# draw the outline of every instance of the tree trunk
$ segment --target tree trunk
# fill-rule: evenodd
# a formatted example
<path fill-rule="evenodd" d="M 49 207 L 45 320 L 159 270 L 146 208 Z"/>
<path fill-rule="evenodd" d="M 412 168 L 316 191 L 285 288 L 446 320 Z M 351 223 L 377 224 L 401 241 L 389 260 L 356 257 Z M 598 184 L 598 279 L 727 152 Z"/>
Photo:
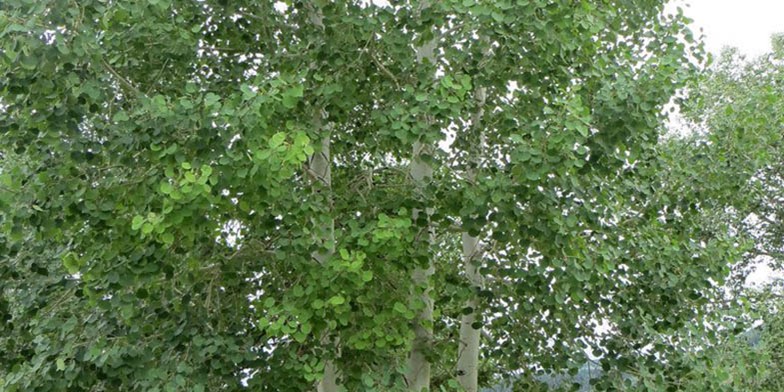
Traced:
<path fill-rule="evenodd" d="M 462 315 L 459 334 L 457 368 L 457 380 L 466 392 L 478 392 L 478 368 L 481 328 L 474 328 L 474 323 L 481 320 L 478 307 L 479 301 L 475 293 L 466 302 L 464 306 L 471 309 L 471 313 Z M 477 267 L 481 252 L 479 239 L 464 231 L 461 237 L 464 268 L 464 272 L 469 284 L 475 290 L 483 287 L 483 281 Z M 474 132 L 478 134 L 477 149 L 469 159 L 473 158 L 473 167 L 468 170 L 466 177 L 472 184 L 476 179 L 476 171 L 480 164 L 479 160 L 485 141 L 482 133 L 479 129 L 483 113 L 486 92 L 484 88 L 477 88 L 474 95 L 474 100 L 477 108 L 472 117 L 472 127 Z"/>
<path fill-rule="evenodd" d="M 415 335 L 408 361 L 406 379 L 409 390 L 419 392 L 423 390 L 428 391 L 430 382 L 430 364 L 426 357 L 426 353 L 432 341 L 433 303 L 430 293 L 432 289 L 429 280 L 434 271 L 434 267 L 431 259 L 426 267 L 416 267 L 412 273 L 412 280 L 416 287 L 422 291 L 415 300 L 421 301 L 425 306 L 416 316 L 414 320 L 414 331 Z M 413 149 L 413 157 L 411 163 L 410 174 L 416 186 L 421 188 L 432 175 L 432 168 L 420 158 L 425 147 L 419 142 L 415 142 Z M 415 209 L 412 214 L 415 222 L 423 212 L 427 215 L 428 225 L 425 229 L 427 233 L 425 241 L 427 242 L 425 246 L 429 248 L 432 243 L 432 232 L 429 221 L 432 210 L 423 210 Z"/>
<path fill-rule="evenodd" d="M 316 180 L 322 184 L 325 190 L 331 192 L 331 161 L 330 148 L 331 144 L 329 131 L 321 142 L 322 147 L 320 152 L 315 153 L 309 160 L 309 169 Z M 311 256 L 323 265 L 335 251 L 334 218 L 318 229 L 322 234 L 323 247 L 327 251 L 315 253 Z M 338 376 L 338 369 L 333 361 L 327 360 L 325 364 L 324 373 L 322 379 L 317 386 L 317 392 L 335 392 L 339 391 Z M 317 28 L 324 30 L 322 10 L 310 3 L 306 3 L 309 14 L 309 20 Z M 320 130 L 322 127 L 322 117 L 327 117 L 325 112 L 317 112 L 315 122 Z M 327 334 L 320 339 L 322 344 L 328 344 L 331 338 Z M 335 346 L 338 347 L 338 342 L 334 341 Z"/>
<path fill-rule="evenodd" d="M 339 390 L 339 386 L 337 382 L 337 378 L 338 374 L 337 369 L 333 361 L 328 361 L 325 365 L 323 377 L 319 383 L 317 387 L 317 392 L 336 392 Z"/>
<path fill-rule="evenodd" d="M 330 135 L 328 134 L 321 140 L 321 151 L 316 152 L 310 157 L 308 165 L 309 174 L 314 178 L 317 187 L 321 187 L 323 192 L 331 192 L 331 167 L 330 144 Z M 313 252 L 312 257 L 320 264 L 325 264 L 335 251 L 334 220 L 331 219 L 322 226 L 317 228 L 318 241 L 320 241 L 324 250 Z M 332 360 L 326 360 L 323 377 L 317 386 L 317 392 L 337 392 L 339 386 L 337 381 L 338 375 L 337 367 Z M 330 343 L 330 337 L 326 335 L 321 338 L 322 345 Z M 316 123 L 320 123 L 321 119 L 318 119 Z M 321 117 L 321 112 L 316 115 Z"/>
<path fill-rule="evenodd" d="M 474 328 L 473 324 L 478 320 L 478 299 L 475 295 L 465 302 L 465 307 L 472 309 L 471 313 L 462 315 L 460 328 L 457 367 L 457 380 L 466 392 L 478 392 L 478 368 L 480 337 L 481 328 Z M 473 288 L 481 287 L 481 278 L 475 261 L 479 252 L 479 239 L 464 232 L 462 236 L 462 243 L 464 267 L 466 277 Z"/>
<path fill-rule="evenodd" d="M 414 338 L 408 360 L 406 379 L 408 390 L 417 392 L 429 391 L 431 374 L 431 365 L 426 356 L 427 352 L 432 344 L 433 327 L 433 301 L 431 297 L 432 286 L 430 284 L 430 278 L 435 272 L 432 257 L 429 257 L 426 268 L 416 267 L 412 273 L 412 281 L 417 288 L 415 292 L 421 289 L 422 291 L 415 300 L 421 301 L 425 306 L 416 316 L 414 320 Z M 420 189 L 424 188 L 431 177 L 433 170 L 431 166 L 421 158 L 423 154 L 428 152 L 428 147 L 417 141 L 413 146 L 410 175 L 416 187 Z M 416 49 L 416 57 L 418 62 L 425 60 L 435 63 L 435 49 L 438 41 L 434 39 Z M 429 218 L 434 210 L 426 208 L 425 211 L 417 209 L 413 210 L 412 214 L 414 221 L 417 221 L 421 213 L 426 213 L 428 222 L 426 229 L 427 233 L 425 246 L 429 249 L 433 242 L 434 233 Z M 426 3 L 423 7 L 429 6 Z"/>

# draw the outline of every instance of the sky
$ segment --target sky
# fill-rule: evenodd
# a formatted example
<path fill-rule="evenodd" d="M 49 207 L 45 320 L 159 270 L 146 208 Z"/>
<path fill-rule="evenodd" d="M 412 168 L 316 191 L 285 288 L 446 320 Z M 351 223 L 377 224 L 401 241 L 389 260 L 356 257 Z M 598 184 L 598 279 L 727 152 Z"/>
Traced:
<path fill-rule="evenodd" d="M 770 36 L 775 33 L 784 32 L 784 0 L 681 0 L 685 14 L 694 20 L 692 28 L 698 37 L 700 27 L 704 29 L 706 48 L 715 55 L 719 53 L 724 46 L 733 46 L 739 48 L 741 52 L 749 56 L 757 56 L 771 50 Z"/>

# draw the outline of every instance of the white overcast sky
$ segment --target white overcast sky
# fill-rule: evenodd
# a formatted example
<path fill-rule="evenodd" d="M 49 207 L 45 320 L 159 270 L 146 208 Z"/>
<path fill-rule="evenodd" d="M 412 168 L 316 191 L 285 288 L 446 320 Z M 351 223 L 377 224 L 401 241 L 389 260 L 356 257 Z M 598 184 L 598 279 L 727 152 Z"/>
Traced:
<path fill-rule="evenodd" d="M 685 14 L 695 21 L 692 28 L 696 36 L 700 33 L 699 28 L 703 28 L 707 49 L 717 55 L 724 46 L 733 46 L 739 48 L 741 52 L 749 56 L 755 56 L 760 55 L 770 50 L 770 36 L 774 33 L 784 32 L 784 0 L 681 0 Z"/>

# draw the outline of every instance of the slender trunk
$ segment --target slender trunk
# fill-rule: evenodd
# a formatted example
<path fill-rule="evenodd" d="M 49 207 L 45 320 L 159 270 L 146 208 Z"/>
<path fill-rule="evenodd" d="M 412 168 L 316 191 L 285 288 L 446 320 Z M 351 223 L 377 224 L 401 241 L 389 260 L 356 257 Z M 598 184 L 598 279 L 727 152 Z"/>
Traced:
<path fill-rule="evenodd" d="M 317 387 L 317 392 L 337 392 L 339 385 L 337 382 L 337 378 L 338 374 L 336 365 L 332 361 L 328 361 L 325 365 L 323 377 L 319 383 Z"/>
<path fill-rule="evenodd" d="M 408 361 L 408 370 L 406 377 L 409 390 L 418 392 L 423 391 L 429 391 L 431 372 L 431 365 L 426 356 L 427 351 L 431 345 L 432 337 L 433 309 L 433 302 L 430 296 L 429 278 L 434 272 L 432 265 L 426 269 L 419 268 L 413 272 L 412 277 L 413 281 L 420 287 L 427 286 L 419 298 L 425 305 L 424 309 L 416 316 L 414 329 L 415 337 Z"/>
<path fill-rule="evenodd" d="M 406 378 L 408 389 L 416 392 L 429 391 L 431 375 L 431 365 L 426 356 L 432 343 L 433 328 L 433 301 L 431 297 L 432 287 L 430 283 L 430 278 L 434 273 L 433 257 L 429 257 L 426 267 L 418 267 L 413 270 L 411 278 L 417 290 L 422 290 L 415 299 L 424 304 L 424 308 L 417 314 L 414 320 L 414 338 L 408 360 Z M 421 158 L 423 154 L 428 153 L 429 148 L 418 141 L 414 143 L 410 171 L 410 175 L 416 187 L 422 189 L 426 186 L 426 182 L 432 177 L 432 167 Z M 417 48 L 416 55 L 418 63 L 426 60 L 435 63 L 435 49 L 438 41 L 434 39 Z M 424 211 L 416 209 L 412 213 L 414 221 L 417 221 L 421 213 L 426 213 L 428 222 L 425 248 L 430 248 L 433 242 L 434 234 L 430 220 L 433 210 L 426 207 Z M 423 2 L 422 8 L 430 5 Z"/>
<path fill-rule="evenodd" d="M 331 167 L 330 144 L 330 135 L 328 134 L 321 140 L 321 150 L 313 154 L 309 159 L 307 168 L 310 175 L 313 179 L 318 192 L 331 192 Z M 334 219 L 331 219 L 317 228 L 317 241 L 319 241 L 322 249 L 313 253 L 312 256 L 319 264 L 325 264 L 335 251 Z M 331 210 L 331 195 L 327 194 L 326 198 Z"/>
<path fill-rule="evenodd" d="M 457 368 L 457 380 L 466 392 L 478 392 L 478 369 L 481 328 L 475 328 L 474 325 L 477 321 L 481 321 L 479 315 L 479 299 L 474 293 L 466 302 L 464 306 L 471 309 L 471 313 L 462 315 L 459 334 Z M 473 289 L 481 288 L 483 284 L 481 275 L 477 267 L 481 251 L 479 239 L 463 231 L 462 236 L 462 246 L 464 269 L 466 278 Z M 466 177 L 471 182 L 476 181 L 476 169 L 479 165 L 479 160 L 485 141 L 479 129 L 483 113 L 483 108 L 485 100 L 485 88 L 476 88 L 474 98 L 477 108 L 472 117 L 472 127 L 475 133 L 479 134 L 479 141 L 476 152 L 468 159 L 473 159 L 474 168 L 469 169 Z"/>
<path fill-rule="evenodd" d="M 330 148 L 331 144 L 329 131 L 321 141 L 321 151 L 314 154 L 309 161 L 309 168 L 315 179 L 323 185 L 325 190 L 331 192 L 331 161 Z M 325 251 L 314 252 L 313 258 L 323 265 L 335 251 L 334 218 L 320 227 Z M 317 392 L 338 392 L 339 388 L 338 379 L 339 372 L 333 360 L 326 360 L 323 376 L 317 387 Z M 311 3 L 306 3 L 310 23 L 321 30 L 325 29 L 323 22 L 324 18 L 321 9 Z M 319 111 L 316 115 L 316 123 L 321 129 L 322 117 L 325 117 L 325 113 Z M 325 345 L 330 343 L 331 338 L 328 334 L 321 337 L 321 343 Z M 337 347 L 339 342 L 335 340 L 333 344 Z M 329 195 L 330 211 L 332 201 Z M 336 356 L 340 354 L 338 349 Z"/>
<path fill-rule="evenodd" d="M 321 151 L 316 152 L 309 160 L 308 167 L 310 174 L 323 192 L 331 192 L 331 167 L 330 144 L 330 135 L 328 134 L 321 140 Z M 318 263 L 324 265 L 332 255 L 335 249 L 334 220 L 331 219 L 316 229 L 321 243 L 322 250 L 314 252 L 312 256 Z M 337 392 L 339 386 L 337 381 L 338 375 L 338 371 L 336 366 L 332 360 L 326 360 L 323 377 L 317 386 L 317 392 Z M 325 345 L 330 343 L 330 337 L 326 335 L 321 338 L 321 343 Z M 328 201 L 331 205 L 331 196 L 327 194 Z"/>
<path fill-rule="evenodd" d="M 459 333 L 459 341 L 457 367 L 457 380 L 466 392 L 478 392 L 478 365 L 481 328 L 474 328 L 474 324 L 477 320 L 479 300 L 475 295 L 466 302 L 464 306 L 471 309 L 471 313 L 462 315 Z M 464 232 L 462 236 L 462 242 L 463 258 L 465 275 L 472 287 L 481 287 L 481 278 L 475 261 L 479 252 L 479 239 Z"/>
<path fill-rule="evenodd" d="M 406 379 L 409 390 L 419 392 L 423 390 L 428 391 L 430 382 L 430 361 L 425 357 L 432 340 L 433 308 L 433 301 L 431 297 L 432 288 L 429 281 L 431 276 L 434 272 L 434 266 L 430 258 L 426 267 L 416 267 L 412 273 L 412 280 L 418 290 L 422 290 L 416 299 L 424 304 L 424 308 L 417 314 L 414 320 L 414 331 L 415 335 L 408 361 Z M 413 148 L 413 156 L 410 170 L 410 174 L 417 187 L 421 188 L 432 175 L 432 168 L 420 158 L 425 147 L 417 141 Z M 413 219 L 417 221 L 422 213 L 427 214 L 428 224 L 426 228 L 427 233 L 425 246 L 429 248 L 433 241 L 433 235 L 429 220 L 432 210 L 423 211 L 418 209 L 413 211 Z"/>

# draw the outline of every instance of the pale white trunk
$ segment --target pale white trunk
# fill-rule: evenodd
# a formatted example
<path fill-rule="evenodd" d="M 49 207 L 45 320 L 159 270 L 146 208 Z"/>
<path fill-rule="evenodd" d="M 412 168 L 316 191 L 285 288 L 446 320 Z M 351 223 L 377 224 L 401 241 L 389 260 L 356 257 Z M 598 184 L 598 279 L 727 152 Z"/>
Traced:
<path fill-rule="evenodd" d="M 434 271 L 432 260 L 428 260 L 428 266 L 415 268 L 412 273 L 412 280 L 416 287 L 423 290 L 416 299 L 424 304 L 424 308 L 417 314 L 414 320 L 414 339 L 408 361 L 406 379 L 409 390 L 419 392 L 423 390 L 429 391 L 431 366 L 426 357 L 426 353 L 432 341 L 433 303 L 431 296 L 430 278 Z M 420 158 L 426 148 L 419 142 L 414 143 L 410 172 L 411 177 L 417 187 L 422 188 L 432 175 L 432 168 Z M 432 243 L 432 231 L 429 223 L 424 237 L 428 248 Z M 422 211 L 417 209 L 413 211 L 413 219 L 416 221 L 422 213 L 426 213 L 428 221 L 432 212 L 428 210 Z"/>
<path fill-rule="evenodd" d="M 323 185 L 325 191 L 331 191 L 331 175 L 330 136 L 328 133 L 322 140 L 322 149 L 311 157 L 308 166 L 312 176 Z M 320 264 L 324 264 L 334 252 L 335 248 L 334 220 L 330 220 L 325 226 L 319 228 L 323 235 L 321 238 L 322 246 L 327 250 L 313 253 L 312 257 L 317 260 Z M 328 359 L 325 363 L 324 373 L 322 379 L 317 386 L 317 392 L 336 392 L 340 389 L 337 381 L 339 373 L 335 363 Z M 306 6 L 309 12 L 308 14 L 310 23 L 324 31 L 323 16 L 321 9 L 314 5 L 306 2 Z M 321 128 L 322 117 L 326 117 L 326 113 L 316 113 L 316 124 Z M 328 343 L 330 339 L 329 335 L 324 335 L 321 340 L 322 344 Z M 335 341 L 336 348 L 339 341 Z M 339 351 L 335 354 L 339 355 Z"/>
<path fill-rule="evenodd" d="M 323 377 L 319 383 L 317 387 L 317 392 L 337 392 L 339 389 L 339 384 L 337 383 L 337 379 L 338 375 L 337 368 L 333 361 L 328 361 L 325 365 Z"/>
<path fill-rule="evenodd" d="M 308 172 L 316 184 L 317 189 L 322 192 L 331 192 L 331 167 L 330 144 L 330 136 L 328 135 L 321 140 L 321 150 L 313 154 L 310 158 L 307 167 Z M 334 220 L 330 221 L 316 228 L 318 240 L 323 250 L 312 253 L 312 257 L 320 264 L 324 264 L 334 252 L 335 245 L 334 226 Z M 327 199 L 332 198 L 328 194 Z"/>
<path fill-rule="evenodd" d="M 431 372 L 431 365 L 426 357 L 426 353 L 431 344 L 432 338 L 433 308 L 433 302 L 430 294 L 429 279 L 434 271 L 432 265 L 426 269 L 419 268 L 414 271 L 412 275 L 413 281 L 419 286 L 428 286 L 418 299 L 425 303 L 425 308 L 416 316 L 414 328 L 415 337 L 408 361 L 408 370 L 406 378 L 409 390 L 418 392 L 423 391 L 429 391 Z"/>
<path fill-rule="evenodd" d="M 414 392 L 429 391 L 431 375 L 431 365 L 426 356 L 432 343 L 433 331 L 433 301 L 431 297 L 432 287 L 430 283 L 430 278 L 434 272 L 433 258 L 429 258 L 426 266 L 416 268 L 412 273 L 412 280 L 416 287 L 423 290 L 416 299 L 424 304 L 424 308 L 417 314 L 414 320 L 414 339 L 412 343 L 407 365 L 406 381 L 409 390 Z M 424 188 L 432 176 L 433 170 L 431 166 L 420 157 L 425 153 L 429 153 L 428 147 L 417 141 L 413 146 L 410 175 L 416 187 L 420 189 Z M 438 41 L 434 39 L 417 48 L 416 57 L 418 62 L 425 60 L 435 63 L 435 49 Z M 421 213 L 426 213 L 428 221 L 426 240 L 428 249 L 433 244 L 434 234 L 430 221 L 433 210 L 426 207 L 425 211 L 414 210 L 412 214 L 415 222 Z M 421 2 L 421 7 L 429 7 L 429 2 Z"/>
<path fill-rule="evenodd" d="M 479 301 L 475 293 L 465 302 L 464 307 L 472 309 L 471 313 L 462 315 L 460 327 L 457 366 L 457 380 L 466 392 L 478 392 L 478 385 L 479 353 L 480 345 L 481 328 L 474 328 L 473 324 L 481 319 L 479 312 Z M 481 252 L 479 239 L 463 231 L 462 236 L 462 247 L 464 270 L 467 281 L 474 290 L 483 287 L 483 280 L 478 268 Z M 486 92 L 484 88 L 477 88 L 474 97 L 477 109 L 472 118 L 472 127 L 475 132 L 479 131 L 480 124 L 482 118 Z M 477 155 L 481 155 L 485 143 L 483 135 L 479 133 L 478 153 L 473 154 L 474 165 L 479 165 L 479 160 Z M 474 167 L 467 172 L 467 179 L 471 182 L 475 181 L 476 173 Z"/>
<path fill-rule="evenodd" d="M 466 392 L 478 392 L 478 366 L 481 329 L 472 326 L 477 320 L 479 300 L 474 296 L 465 302 L 465 307 L 472 309 L 471 314 L 464 314 L 461 318 L 461 323 L 459 333 L 459 341 L 457 367 L 457 380 Z M 462 242 L 464 269 L 466 277 L 473 288 L 481 286 L 481 276 L 478 271 L 476 261 L 479 251 L 479 239 L 464 232 L 462 236 Z"/>
<path fill-rule="evenodd" d="M 310 157 L 307 168 L 317 187 L 323 192 L 331 192 L 331 170 L 330 137 L 328 133 L 321 141 L 321 151 L 316 152 Z M 320 264 L 324 265 L 335 251 L 334 220 L 330 220 L 321 227 L 317 228 L 318 239 L 323 250 L 315 252 L 311 256 Z M 325 365 L 324 372 L 322 380 L 317 384 L 317 392 L 338 392 L 339 388 L 338 380 L 338 371 L 336 366 L 332 360 L 326 360 Z M 330 342 L 330 337 L 326 335 L 321 338 L 322 345 Z M 321 123 L 319 118 L 316 123 Z"/>

